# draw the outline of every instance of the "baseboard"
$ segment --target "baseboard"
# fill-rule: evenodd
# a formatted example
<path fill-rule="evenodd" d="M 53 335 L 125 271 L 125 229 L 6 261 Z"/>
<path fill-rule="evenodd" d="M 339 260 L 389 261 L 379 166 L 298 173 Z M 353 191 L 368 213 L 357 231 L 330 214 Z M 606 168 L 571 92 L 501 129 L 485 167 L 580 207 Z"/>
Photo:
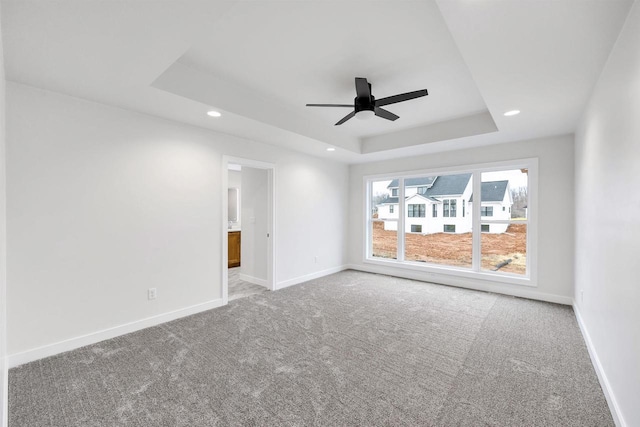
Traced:
<path fill-rule="evenodd" d="M 2 403 L 2 411 L 0 421 L 0 427 L 8 427 L 8 362 L 5 356 L 2 365 L 3 374 L 2 389 Z"/>
<path fill-rule="evenodd" d="M 573 308 L 578 324 L 584 338 L 590 357 L 606 399 L 616 426 L 621 427 L 626 427 L 627 425 L 623 417 L 616 399 L 605 372 L 600 361 L 585 324 L 579 310 L 578 305 L 574 303 Z"/>
<path fill-rule="evenodd" d="M 239 279 L 250 283 L 265 287 L 265 288 L 269 288 L 268 282 L 267 280 L 258 278 L 241 273 L 239 273 Z"/>
<path fill-rule="evenodd" d="M 170 321 L 222 306 L 222 299 L 217 299 L 177 310 L 117 326 L 105 329 L 81 336 L 69 339 L 7 356 L 7 364 L 9 369 L 23 364 L 69 351 L 92 344 Z"/>
<path fill-rule="evenodd" d="M 298 277 L 280 282 L 277 283 L 276 290 L 282 289 L 291 286 L 322 277 L 342 271 L 350 268 L 342 264 L 342 266 L 335 267 Z"/>
<path fill-rule="evenodd" d="M 483 281 L 459 277 L 442 277 L 445 275 L 440 275 L 426 279 L 421 272 L 413 270 L 403 270 L 396 268 L 392 268 L 370 264 L 348 264 L 345 268 L 366 272 L 380 274 L 438 284 L 463 288 L 512 296 L 549 302 L 566 305 L 572 305 L 573 301 L 572 297 L 538 292 L 528 287 L 502 284 L 503 286 L 497 287 L 491 284 L 484 284 Z"/>

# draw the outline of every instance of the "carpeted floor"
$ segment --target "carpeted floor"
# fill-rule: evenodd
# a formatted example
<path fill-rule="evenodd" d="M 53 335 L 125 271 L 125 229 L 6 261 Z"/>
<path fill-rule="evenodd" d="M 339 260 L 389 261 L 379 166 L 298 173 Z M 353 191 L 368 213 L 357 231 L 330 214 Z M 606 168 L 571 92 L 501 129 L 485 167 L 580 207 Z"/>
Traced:
<path fill-rule="evenodd" d="M 508 426 L 610 426 L 614 425 L 571 308 L 569 307 L 352 271 L 346 271 L 276 292 L 267 292 L 233 301 L 229 305 L 12 369 L 9 375 L 9 427 L 66 426 L 110 426 L 345 425 Z"/>

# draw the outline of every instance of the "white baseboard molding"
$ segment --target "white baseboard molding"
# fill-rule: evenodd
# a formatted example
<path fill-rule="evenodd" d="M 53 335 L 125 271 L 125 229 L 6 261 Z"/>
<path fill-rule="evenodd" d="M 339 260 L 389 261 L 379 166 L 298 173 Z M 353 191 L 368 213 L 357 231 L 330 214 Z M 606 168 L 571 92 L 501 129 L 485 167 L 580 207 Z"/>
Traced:
<path fill-rule="evenodd" d="M 291 286 L 322 277 L 342 271 L 350 268 L 342 264 L 342 266 L 335 267 L 328 269 L 305 275 L 283 281 L 277 283 L 276 290 L 282 289 Z"/>
<path fill-rule="evenodd" d="M 268 288 L 269 288 L 268 282 L 267 280 L 258 278 L 241 273 L 239 273 L 239 279 L 244 281 Z"/>
<path fill-rule="evenodd" d="M 2 410 L 0 418 L 0 427 L 8 427 L 8 364 L 7 357 L 3 355 L 4 360 L 2 362 L 3 379 L 2 384 L 2 394 L 1 398 Z"/>
<path fill-rule="evenodd" d="M 150 327 L 180 318 L 222 306 L 222 299 L 217 299 L 184 308 L 154 316 L 87 334 L 25 351 L 7 356 L 7 363 L 9 369 L 26 363 L 69 351 L 85 346 Z"/>
<path fill-rule="evenodd" d="M 573 305 L 573 297 L 544 293 L 536 291 L 531 288 L 518 285 L 510 285 L 501 283 L 497 286 L 490 282 L 454 276 L 446 277 L 442 274 L 432 275 L 427 279 L 422 272 L 413 270 L 393 268 L 370 264 L 348 264 L 347 268 L 360 271 L 387 275 L 432 283 L 500 294 L 555 303 L 566 305 Z"/>
<path fill-rule="evenodd" d="M 605 372 L 600 361 L 588 331 L 579 310 L 578 306 L 574 301 L 573 308 L 580 329 L 584 338 L 592 363 L 593 364 L 598 378 L 616 426 L 621 427 L 626 427 L 627 425 L 623 417 L 616 399 Z"/>

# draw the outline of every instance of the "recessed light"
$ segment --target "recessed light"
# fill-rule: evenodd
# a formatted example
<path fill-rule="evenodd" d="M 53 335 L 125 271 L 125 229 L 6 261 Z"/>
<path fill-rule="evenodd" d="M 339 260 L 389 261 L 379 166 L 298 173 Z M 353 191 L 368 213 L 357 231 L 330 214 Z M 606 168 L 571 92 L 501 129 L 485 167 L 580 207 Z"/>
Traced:
<path fill-rule="evenodd" d="M 504 116 L 514 116 L 519 114 L 520 112 L 520 110 L 511 110 L 504 113 Z"/>
<path fill-rule="evenodd" d="M 326 149 L 327 151 L 332 152 L 336 150 L 334 147 L 330 147 Z"/>
<path fill-rule="evenodd" d="M 211 117 L 220 117 L 221 115 L 221 113 L 217 111 L 212 110 L 207 112 L 207 115 Z"/>

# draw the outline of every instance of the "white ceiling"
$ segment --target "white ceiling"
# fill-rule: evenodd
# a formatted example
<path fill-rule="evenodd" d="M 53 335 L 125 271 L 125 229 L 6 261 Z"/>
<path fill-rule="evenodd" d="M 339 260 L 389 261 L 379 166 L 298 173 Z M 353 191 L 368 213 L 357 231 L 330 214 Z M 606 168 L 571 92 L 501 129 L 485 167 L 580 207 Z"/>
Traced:
<path fill-rule="evenodd" d="M 63 1 L 18 0 L 1 2 L 6 79 L 321 156 L 349 162 L 362 162 L 572 132 L 629 10 L 632 0 L 541 0 L 339 1 L 141 1 Z M 355 95 L 354 77 L 367 77 L 376 98 L 426 88 L 430 96 L 387 107 L 402 118 L 393 123 L 376 117 L 368 121 L 351 120 L 341 126 L 333 126 L 349 109 L 305 108 L 304 103 L 352 103 Z M 203 114 L 212 107 L 224 112 L 220 119 L 212 119 Z M 514 108 L 523 111 L 519 116 L 508 118 L 501 113 Z M 324 151 L 330 144 L 339 148 L 334 154 Z"/>

